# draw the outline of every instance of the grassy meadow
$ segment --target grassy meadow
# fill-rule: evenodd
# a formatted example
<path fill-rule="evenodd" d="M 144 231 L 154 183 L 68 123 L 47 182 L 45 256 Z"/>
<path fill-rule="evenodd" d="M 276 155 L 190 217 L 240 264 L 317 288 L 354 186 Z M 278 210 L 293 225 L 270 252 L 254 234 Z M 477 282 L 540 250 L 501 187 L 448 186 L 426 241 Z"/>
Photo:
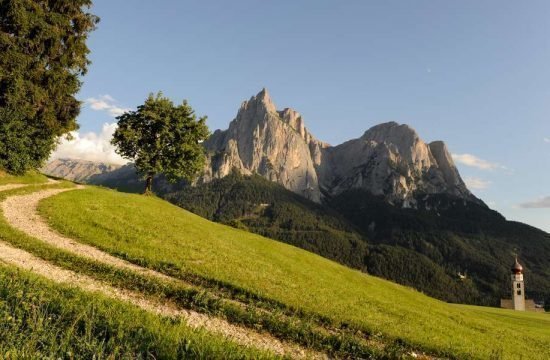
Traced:
<path fill-rule="evenodd" d="M 316 314 L 342 328 L 361 331 L 370 335 L 410 345 L 431 353 L 459 358 L 491 358 L 516 359 L 527 354 L 533 359 L 544 359 L 550 357 L 550 316 L 546 314 L 521 313 L 507 310 L 448 304 L 428 297 L 412 289 L 355 271 L 297 248 L 236 229 L 211 222 L 154 197 L 126 194 L 98 188 L 63 193 L 43 201 L 39 209 L 54 228 L 67 235 L 139 264 L 185 278 L 194 277 L 209 282 L 215 282 L 307 313 Z"/>
<path fill-rule="evenodd" d="M 98 293 L 92 293 L 79 290 L 73 286 L 60 285 L 0 261 L 0 359 L 36 358 L 102 358 L 149 359 L 203 358 L 264 359 L 277 358 L 271 354 L 235 344 L 218 335 L 188 327 L 183 320 L 171 319 L 147 312 L 127 303 L 110 299 Z M 112 285 L 131 290 L 145 289 L 163 296 L 161 285 L 134 278 L 130 274 L 98 264 L 49 246 L 10 227 L 0 215 L 0 240 L 27 251 L 58 266 L 94 277 Z M 74 187 L 72 183 L 64 181 L 54 185 L 45 185 L 47 178 L 38 174 L 16 177 L 0 174 L 1 183 L 25 183 L 33 186 L 0 192 L 0 201 L 9 195 L 24 194 L 43 189 Z M 176 294 L 181 296 L 185 291 L 180 291 Z"/>

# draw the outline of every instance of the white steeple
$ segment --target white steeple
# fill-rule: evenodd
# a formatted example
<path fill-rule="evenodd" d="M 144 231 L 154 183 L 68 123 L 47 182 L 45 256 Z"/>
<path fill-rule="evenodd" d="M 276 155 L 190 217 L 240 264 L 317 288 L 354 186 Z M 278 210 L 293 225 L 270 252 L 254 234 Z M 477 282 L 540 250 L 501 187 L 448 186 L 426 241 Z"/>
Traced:
<path fill-rule="evenodd" d="M 512 306 L 514 310 L 525 311 L 525 292 L 523 274 L 523 267 L 519 263 L 516 256 L 515 262 L 511 269 L 512 273 L 511 275 L 512 293 Z"/>

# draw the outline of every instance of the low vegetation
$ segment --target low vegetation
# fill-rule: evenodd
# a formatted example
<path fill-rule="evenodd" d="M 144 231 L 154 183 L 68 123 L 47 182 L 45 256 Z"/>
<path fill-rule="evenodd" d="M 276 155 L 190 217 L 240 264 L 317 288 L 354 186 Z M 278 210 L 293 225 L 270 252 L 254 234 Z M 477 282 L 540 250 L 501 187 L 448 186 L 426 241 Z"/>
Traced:
<path fill-rule="evenodd" d="M 362 332 L 368 338 L 381 339 L 413 349 L 418 348 L 431 353 L 462 358 L 516 358 L 527 353 L 544 358 L 550 356 L 546 344 L 550 343 L 550 317 L 545 314 L 530 314 L 490 308 L 450 305 L 423 295 L 413 290 L 347 268 L 302 250 L 240 230 L 210 222 L 161 200 L 93 188 L 65 193 L 42 202 L 41 211 L 49 220 L 50 224 L 63 233 L 136 263 L 210 287 L 216 283 L 219 289 L 250 298 L 256 298 L 281 309 L 293 310 L 297 314 L 317 314 L 317 323 L 325 321 L 336 328 Z"/>
<path fill-rule="evenodd" d="M 190 328 L 181 320 L 165 318 L 146 312 L 128 304 L 108 299 L 97 293 L 85 293 L 72 287 L 57 285 L 22 271 L 0 264 L 0 357 L 4 359 L 39 358 L 53 357 L 58 358 L 161 358 L 165 359 L 188 358 L 221 358 L 243 359 L 272 358 L 268 354 L 241 347 L 214 335 Z"/>
<path fill-rule="evenodd" d="M 24 175 L 20 176 L 16 176 L 10 175 L 0 170 L 0 185 L 13 184 L 38 184 L 46 182 L 47 178 L 43 175 L 32 171 L 28 172 Z"/>

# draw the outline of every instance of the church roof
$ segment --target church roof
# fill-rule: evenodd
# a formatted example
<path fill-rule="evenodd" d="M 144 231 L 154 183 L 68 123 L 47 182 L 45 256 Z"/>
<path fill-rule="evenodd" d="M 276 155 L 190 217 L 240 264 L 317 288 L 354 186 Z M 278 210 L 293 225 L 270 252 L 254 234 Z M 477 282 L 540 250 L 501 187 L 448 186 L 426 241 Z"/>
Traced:
<path fill-rule="evenodd" d="M 516 256 L 515 262 L 511 269 L 511 270 L 514 274 L 518 274 L 522 273 L 523 269 L 522 265 L 518 262 L 517 258 Z"/>

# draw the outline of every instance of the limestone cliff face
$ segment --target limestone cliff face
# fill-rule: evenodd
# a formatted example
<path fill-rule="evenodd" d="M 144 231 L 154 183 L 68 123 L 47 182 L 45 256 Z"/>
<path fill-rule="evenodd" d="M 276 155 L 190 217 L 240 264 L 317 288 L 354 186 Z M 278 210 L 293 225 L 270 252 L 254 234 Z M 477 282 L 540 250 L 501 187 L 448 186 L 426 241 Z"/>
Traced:
<path fill-rule="evenodd" d="M 402 206 L 415 206 L 415 196 L 444 193 L 479 202 L 469 191 L 462 180 L 444 143 L 439 141 L 426 144 L 411 127 L 393 122 L 378 125 L 366 131 L 361 137 L 333 147 L 316 139 L 307 129 L 300 114 L 292 109 L 277 110 L 266 89 L 242 104 L 236 117 L 225 131 L 218 130 L 204 143 L 209 155 L 205 172 L 201 180 L 206 182 L 225 176 L 235 169 L 244 174 L 256 173 L 318 203 L 325 196 L 335 195 L 350 189 L 363 189 L 385 198 L 388 202 Z"/>
<path fill-rule="evenodd" d="M 315 167 L 315 159 L 319 157 L 317 149 L 323 145 L 315 139 L 307 130 L 304 125 L 300 114 L 290 109 L 277 111 L 266 89 L 242 104 L 235 119 L 231 123 L 226 131 L 216 131 L 204 144 L 209 156 L 202 180 L 207 182 L 214 178 L 226 177 L 234 168 L 244 174 L 256 173 L 272 181 L 279 183 L 288 189 L 314 201 L 320 202 L 320 195 L 319 184 Z"/>
<path fill-rule="evenodd" d="M 439 141 L 428 144 L 421 140 L 416 132 L 408 126 L 392 122 L 378 125 L 370 129 L 361 137 L 326 150 L 325 160 L 330 171 L 324 171 L 325 175 L 320 180 L 322 188 L 332 195 L 340 193 L 346 190 L 357 188 L 365 189 L 375 195 L 383 196 L 388 202 L 407 206 L 415 206 L 415 196 L 422 194 L 435 194 L 444 193 L 477 201 L 466 187 L 460 176 L 444 143 Z"/>

